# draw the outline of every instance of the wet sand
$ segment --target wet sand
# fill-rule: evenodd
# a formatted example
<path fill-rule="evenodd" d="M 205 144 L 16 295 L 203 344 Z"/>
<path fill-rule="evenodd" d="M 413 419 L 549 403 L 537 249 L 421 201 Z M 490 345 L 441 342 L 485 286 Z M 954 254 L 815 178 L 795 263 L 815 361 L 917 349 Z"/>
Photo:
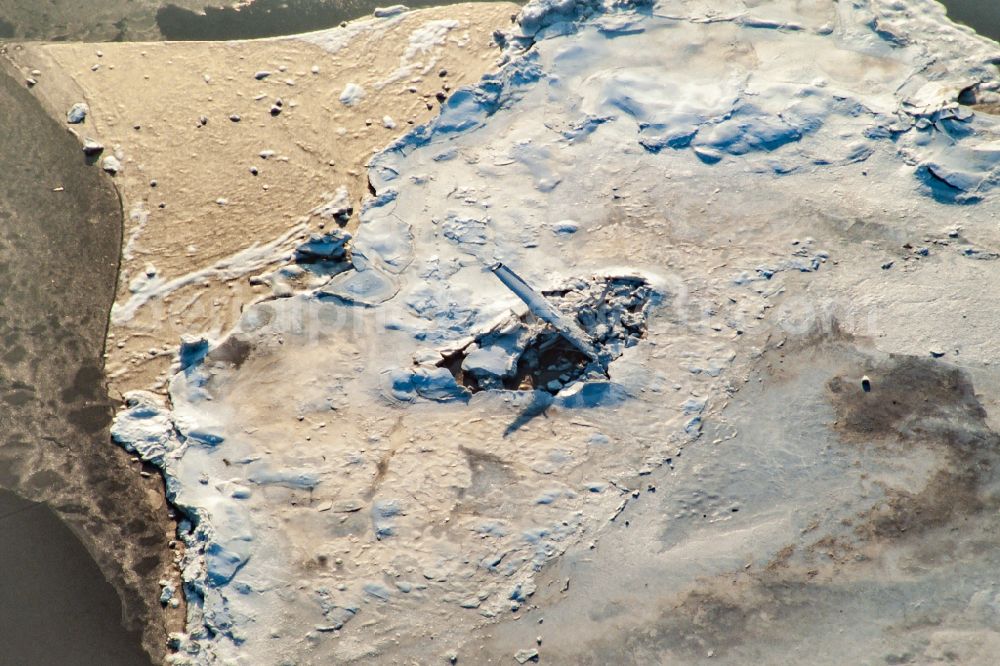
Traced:
<path fill-rule="evenodd" d="M 108 426 L 113 411 L 106 392 L 102 358 L 107 319 L 115 289 L 121 236 L 121 208 L 113 187 L 101 173 L 86 164 L 75 138 L 46 114 L 22 84 L 0 74 L 0 118 L 9 119 L 0 138 L 0 164 L 6 165 L 0 184 L 0 334 L 0 486 L 32 501 L 45 502 L 84 542 L 73 549 L 67 530 L 46 518 L 45 510 L 33 509 L 3 522 L 5 543 L 0 554 L 0 618 L 0 641 L 3 663 L 138 663 L 143 660 L 138 638 L 111 623 L 102 629 L 82 612 L 61 617 L 72 605 L 47 591 L 54 581 L 90 612 L 115 619 L 122 616 L 130 632 L 144 631 L 143 644 L 157 659 L 164 653 L 166 630 L 157 599 L 160 579 L 173 563 L 168 543 L 174 533 L 159 478 L 140 476 L 141 467 L 109 442 Z M 49 643 L 75 649 L 73 635 L 85 636 L 107 656 L 103 662 L 55 660 L 37 661 L 9 646 L 42 649 Z M 25 548 L 35 548 L 37 564 L 52 568 L 50 577 L 26 574 L 18 559 Z M 37 626 L 32 640 L 22 644 L 20 624 L 42 614 L 57 620 Z M 88 552 L 124 600 L 124 611 L 116 610 Z M 58 545 L 60 561 L 49 559 L 43 544 Z M 0 514 L 15 501 L 6 496 Z"/>

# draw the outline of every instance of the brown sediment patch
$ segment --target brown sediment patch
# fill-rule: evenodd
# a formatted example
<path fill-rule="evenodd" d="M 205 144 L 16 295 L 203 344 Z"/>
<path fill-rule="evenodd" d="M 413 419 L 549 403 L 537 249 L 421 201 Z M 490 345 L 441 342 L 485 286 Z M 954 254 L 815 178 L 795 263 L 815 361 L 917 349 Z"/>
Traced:
<path fill-rule="evenodd" d="M 984 104 L 975 104 L 970 107 L 977 112 L 993 115 L 1000 115 L 1000 104 L 982 103 Z"/>
<path fill-rule="evenodd" d="M 883 360 L 870 359 L 860 368 L 871 380 L 872 390 L 865 393 L 858 382 L 837 375 L 827 383 L 831 400 L 837 415 L 835 429 L 845 443 L 871 448 L 883 456 L 925 449 L 938 467 L 918 491 L 885 486 L 886 499 L 871 509 L 856 529 L 858 535 L 870 538 L 901 538 L 946 525 L 959 518 L 996 506 L 996 500 L 985 497 L 980 488 L 995 472 L 1000 454 L 1000 436 L 987 427 L 985 410 L 978 399 L 968 374 L 960 369 L 932 359 L 893 355 Z"/>
<path fill-rule="evenodd" d="M 984 89 L 981 83 L 976 83 L 961 90 L 957 98 L 958 102 L 967 106 L 977 112 L 995 115 L 1000 115 L 1000 98 L 995 90 L 991 89 Z"/>
<path fill-rule="evenodd" d="M 659 606 L 654 620 L 633 631 L 621 631 L 614 641 L 584 639 L 585 648 L 573 663 L 592 665 L 611 663 L 645 664 L 650 663 L 709 663 L 720 659 L 727 663 L 746 663 L 746 658 L 755 663 L 768 663 L 761 654 L 746 650 L 748 639 L 783 642 L 791 620 L 808 615 L 820 605 L 808 575 L 796 580 L 782 574 L 762 573 L 756 574 L 734 573 L 730 575 L 702 579 Z M 556 663 L 570 663 L 556 659 Z"/>
<path fill-rule="evenodd" d="M 921 458 L 932 466 L 917 488 L 911 483 L 896 484 L 883 478 L 873 482 L 884 495 L 859 515 L 842 517 L 840 527 L 849 528 L 850 534 L 818 534 L 807 549 L 844 562 L 883 541 L 902 542 L 938 528 L 945 528 L 999 504 L 986 487 L 994 481 L 1000 461 L 1000 436 L 988 427 L 987 414 L 966 371 L 935 359 L 866 351 L 834 321 L 823 331 L 819 331 L 772 346 L 762 360 L 771 378 L 782 382 L 795 377 L 812 358 L 841 367 L 826 383 L 825 395 L 836 416 L 830 427 L 840 442 L 874 463 Z M 863 377 L 870 380 L 869 392 L 862 385 Z"/>

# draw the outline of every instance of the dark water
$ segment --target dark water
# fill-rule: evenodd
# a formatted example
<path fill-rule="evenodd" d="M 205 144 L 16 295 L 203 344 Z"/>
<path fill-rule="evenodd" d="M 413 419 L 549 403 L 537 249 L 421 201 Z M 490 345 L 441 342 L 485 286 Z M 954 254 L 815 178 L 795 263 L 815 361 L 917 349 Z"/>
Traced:
<path fill-rule="evenodd" d="M 947 9 L 948 16 L 953 20 L 971 27 L 979 33 L 1000 42 L 1000 0 L 939 0 Z"/>
<path fill-rule="evenodd" d="M 387 0 L 376 2 L 369 0 L 256 0 L 253 4 L 237 9 L 230 7 L 207 7 L 200 13 L 169 4 L 159 9 L 156 15 L 157 26 L 167 40 L 225 40 L 270 37 L 325 29 L 371 13 L 375 7 L 400 3 Z M 448 4 L 459 0 L 415 0 L 402 3 L 411 8 Z"/>
<path fill-rule="evenodd" d="M 149 489 L 123 452 L 111 444 L 108 429 L 112 411 L 105 387 L 102 358 L 107 322 L 116 284 L 122 220 L 120 203 L 108 179 L 96 168 L 86 165 L 77 141 L 61 125 L 48 117 L 25 87 L 0 72 L 0 489 L 16 492 L 23 500 L 2 491 L 0 500 L 0 663 L 22 666 L 75 664 L 116 665 L 151 663 L 140 644 L 139 628 L 155 625 L 157 580 L 168 563 L 166 508 L 150 499 Z M 26 500 L 46 502 L 34 509 Z"/>
<path fill-rule="evenodd" d="M 140 647 L 139 634 L 127 634 L 121 627 L 121 603 L 114 589 L 107 583 L 98 567 L 72 532 L 46 505 L 29 502 L 5 491 L 0 491 L 0 590 L 0 664 L 39 665 L 48 664 L 85 665 L 150 663 Z"/>

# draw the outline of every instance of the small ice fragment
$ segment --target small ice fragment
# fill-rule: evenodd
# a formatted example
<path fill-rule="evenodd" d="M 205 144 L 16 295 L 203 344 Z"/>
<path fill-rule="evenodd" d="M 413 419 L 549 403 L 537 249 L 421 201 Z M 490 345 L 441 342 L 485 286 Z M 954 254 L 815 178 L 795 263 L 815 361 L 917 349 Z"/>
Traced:
<path fill-rule="evenodd" d="M 537 649 L 523 649 L 517 651 L 514 656 L 515 660 L 520 664 L 524 664 L 530 661 L 538 661 L 539 653 Z"/>
<path fill-rule="evenodd" d="M 83 152 L 88 156 L 95 156 L 103 152 L 104 148 L 102 144 L 91 138 L 85 138 L 83 146 Z"/>
<path fill-rule="evenodd" d="M 390 591 L 380 584 L 374 583 L 369 583 L 364 586 L 364 592 L 373 597 L 382 601 L 387 601 L 390 596 Z"/>
<path fill-rule="evenodd" d="M 401 4 L 385 7 L 376 7 L 373 12 L 373 15 L 378 18 L 385 18 L 397 15 L 409 11 L 408 7 Z"/>
<path fill-rule="evenodd" d="M 338 513 L 350 513 L 358 511 L 364 507 L 364 502 L 359 499 L 348 499 L 344 500 L 340 500 L 333 505 L 332 509 Z"/>
<path fill-rule="evenodd" d="M 78 124 L 84 122 L 89 112 L 89 108 L 87 104 L 83 103 L 75 103 L 67 113 L 67 122 L 70 124 Z"/>
<path fill-rule="evenodd" d="M 551 225 L 552 232 L 559 235 L 576 233 L 579 229 L 579 225 L 576 221 L 567 219 L 556 222 Z"/>
<path fill-rule="evenodd" d="M 390 499 L 388 500 L 378 500 L 372 504 L 371 514 L 374 532 L 377 539 L 381 540 L 395 535 L 395 529 L 393 519 L 403 514 L 402 506 L 399 500 Z"/>
<path fill-rule="evenodd" d="M 197 336 L 189 334 L 183 334 L 181 337 L 181 342 L 178 353 L 178 357 L 180 365 L 180 369 L 184 370 L 202 361 L 209 351 L 209 342 L 207 338 L 203 336 Z"/>
<path fill-rule="evenodd" d="M 173 585 L 165 581 L 161 581 L 162 589 L 160 599 L 160 603 L 166 605 L 172 600 L 176 591 Z"/>
<path fill-rule="evenodd" d="M 103 170 L 111 175 L 116 175 L 121 169 L 121 163 L 115 156 L 108 156 L 103 159 L 102 166 Z"/>
<path fill-rule="evenodd" d="M 250 499 L 252 492 L 250 489 L 243 486 L 235 486 L 229 495 L 234 499 Z"/>
<path fill-rule="evenodd" d="M 704 146 L 698 146 L 694 148 L 695 155 L 703 162 L 707 164 L 714 164 L 720 161 L 723 156 L 721 152 L 712 148 Z"/>
<path fill-rule="evenodd" d="M 295 260 L 299 263 L 316 263 L 326 261 L 340 261 L 346 259 L 346 252 L 345 244 L 351 240 L 351 235 L 338 229 L 324 234 L 312 234 L 307 242 L 295 249 Z"/>
<path fill-rule="evenodd" d="M 354 83 L 348 83 L 344 88 L 339 97 L 339 101 L 346 106 L 352 106 L 358 103 L 364 96 L 364 91 L 362 87 Z"/>

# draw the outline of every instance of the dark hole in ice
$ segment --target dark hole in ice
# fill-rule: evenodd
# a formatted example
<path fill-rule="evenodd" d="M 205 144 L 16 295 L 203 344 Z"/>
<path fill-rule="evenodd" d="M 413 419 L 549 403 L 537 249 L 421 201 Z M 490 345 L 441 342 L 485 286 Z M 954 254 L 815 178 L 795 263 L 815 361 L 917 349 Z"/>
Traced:
<path fill-rule="evenodd" d="M 648 310 L 655 292 L 644 279 L 633 277 L 600 277 L 587 280 L 576 280 L 564 288 L 543 292 L 544 297 L 564 313 L 570 315 L 595 343 L 599 353 L 598 360 L 592 360 L 552 327 L 529 312 L 506 320 L 460 349 L 444 354 L 437 366 L 447 368 L 459 383 L 474 393 L 483 390 L 542 390 L 555 395 L 564 387 L 584 379 L 607 379 L 609 364 L 621 356 L 625 348 L 633 346 L 646 335 Z"/>
<path fill-rule="evenodd" d="M 513 378 L 504 382 L 507 389 L 535 388 L 547 390 L 550 382 L 556 381 L 560 383 L 560 387 L 549 392 L 556 393 L 564 385 L 578 380 L 586 371 L 591 360 L 574 347 L 566 342 L 561 335 L 553 331 L 545 331 L 537 336 L 533 342 L 518 359 L 516 372 Z M 607 370 L 603 367 L 602 374 L 607 378 Z M 568 377 L 568 381 L 561 381 L 559 377 Z"/>

